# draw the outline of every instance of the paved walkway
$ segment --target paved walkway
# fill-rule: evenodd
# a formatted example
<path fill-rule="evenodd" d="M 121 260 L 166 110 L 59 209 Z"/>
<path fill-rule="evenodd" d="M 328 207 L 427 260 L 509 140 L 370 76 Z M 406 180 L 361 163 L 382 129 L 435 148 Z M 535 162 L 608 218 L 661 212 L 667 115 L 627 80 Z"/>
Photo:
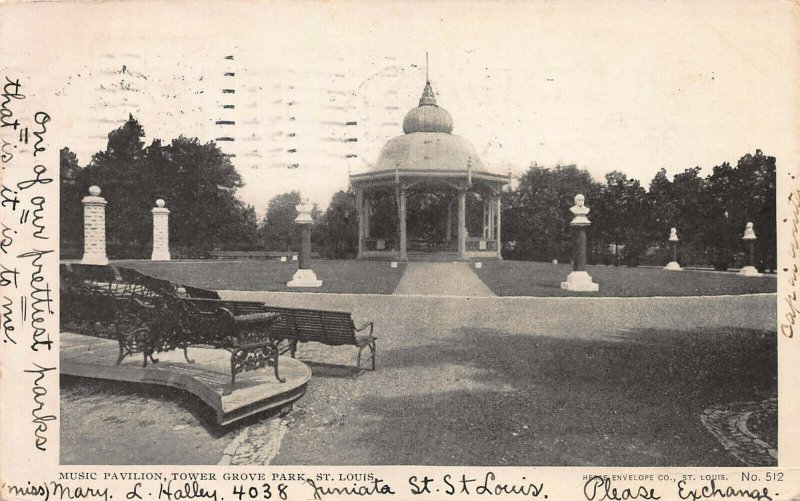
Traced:
<path fill-rule="evenodd" d="M 454 296 L 469 297 L 490 297 L 495 295 L 478 277 L 466 262 L 447 263 L 443 262 L 411 262 L 406 265 L 406 269 L 400 281 L 394 291 L 396 295 Z"/>

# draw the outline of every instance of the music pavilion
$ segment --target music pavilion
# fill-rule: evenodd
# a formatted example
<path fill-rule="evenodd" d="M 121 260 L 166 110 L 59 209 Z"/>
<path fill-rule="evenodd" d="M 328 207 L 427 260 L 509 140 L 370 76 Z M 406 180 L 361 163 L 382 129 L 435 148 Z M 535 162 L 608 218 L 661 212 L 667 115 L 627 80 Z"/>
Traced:
<path fill-rule="evenodd" d="M 403 134 L 390 139 L 382 149 L 376 163 L 366 172 L 350 175 L 350 182 L 356 193 L 359 221 L 358 259 L 388 259 L 405 261 L 410 258 L 422 260 L 440 260 L 501 259 L 501 190 L 510 180 L 510 176 L 492 173 L 487 170 L 470 142 L 453 133 L 453 119 L 446 110 L 438 106 L 429 80 L 424 89 L 418 106 L 407 113 L 403 121 Z M 445 197 L 447 204 L 443 215 L 444 230 L 436 235 L 422 235 L 410 228 L 412 237 L 409 242 L 406 220 L 406 204 L 408 195 L 431 193 Z M 376 199 L 388 196 L 392 197 L 397 215 L 394 234 L 386 234 L 387 228 L 374 228 L 371 219 Z M 467 231 L 467 196 L 483 202 L 483 228 L 481 236 L 468 236 Z M 453 243 L 453 203 L 457 206 L 456 239 Z"/>

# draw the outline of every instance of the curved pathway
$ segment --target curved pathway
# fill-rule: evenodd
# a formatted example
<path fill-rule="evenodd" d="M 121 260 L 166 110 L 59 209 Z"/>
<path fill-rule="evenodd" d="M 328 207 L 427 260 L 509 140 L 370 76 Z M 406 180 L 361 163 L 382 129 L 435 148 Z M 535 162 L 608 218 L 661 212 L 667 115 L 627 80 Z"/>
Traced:
<path fill-rule="evenodd" d="M 770 415 L 774 416 L 777 412 L 778 401 L 775 397 L 758 402 L 737 402 L 717 405 L 705 410 L 701 416 L 702 422 L 707 428 L 731 454 L 748 466 L 777 466 L 778 455 L 777 450 L 763 440 L 748 428 L 748 419 L 755 414 Z"/>
<path fill-rule="evenodd" d="M 444 263 L 440 262 L 411 262 L 406 265 L 406 269 L 394 292 L 395 295 L 453 296 L 466 297 L 490 297 L 495 295 L 471 269 L 469 263 L 463 262 Z"/>

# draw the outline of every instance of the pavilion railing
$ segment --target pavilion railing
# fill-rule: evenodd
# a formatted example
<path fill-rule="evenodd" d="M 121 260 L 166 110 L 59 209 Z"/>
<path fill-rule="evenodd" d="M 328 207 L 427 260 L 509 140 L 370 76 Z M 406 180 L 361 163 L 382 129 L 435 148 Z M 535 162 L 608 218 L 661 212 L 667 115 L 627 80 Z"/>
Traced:
<path fill-rule="evenodd" d="M 398 248 L 396 239 L 365 238 L 363 241 L 363 248 L 368 251 L 390 251 L 395 250 Z"/>
<path fill-rule="evenodd" d="M 469 252 L 484 251 L 492 252 L 496 252 L 498 248 L 496 240 L 487 239 L 475 237 L 468 237 L 465 242 L 465 250 Z"/>

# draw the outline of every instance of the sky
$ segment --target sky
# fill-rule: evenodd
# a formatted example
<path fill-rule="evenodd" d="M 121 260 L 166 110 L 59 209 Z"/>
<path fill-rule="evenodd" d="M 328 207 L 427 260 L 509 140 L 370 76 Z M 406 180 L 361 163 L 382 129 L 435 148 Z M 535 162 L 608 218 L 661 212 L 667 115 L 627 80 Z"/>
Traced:
<path fill-rule="evenodd" d="M 519 175 L 533 162 L 546 166 L 574 163 L 599 179 L 616 169 L 647 184 L 661 167 L 671 175 L 699 165 L 707 175 L 713 166 L 759 150 L 777 157 L 779 168 L 797 168 L 798 151 L 798 15 L 792 2 L 462 2 L 298 2 L 132 2 L 5 4 L 0 19 L 0 46 L 15 49 L 0 65 L 4 74 L 21 76 L 31 97 L 47 106 L 60 146 L 68 146 L 84 165 L 106 145 L 106 135 L 133 114 L 145 128 L 147 143 L 157 138 L 167 141 L 181 135 L 217 141 L 232 158 L 246 185 L 238 193 L 262 215 L 271 197 L 295 189 L 324 208 L 333 193 L 347 187 L 347 174 L 365 171 L 377 158 L 383 143 L 402 132 L 402 116 L 416 105 L 425 82 L 425 53 L 429 53 L 429 75 L 439 103 L 454 117 L 454 132 L 472 142 L 490 170 Z"/>

